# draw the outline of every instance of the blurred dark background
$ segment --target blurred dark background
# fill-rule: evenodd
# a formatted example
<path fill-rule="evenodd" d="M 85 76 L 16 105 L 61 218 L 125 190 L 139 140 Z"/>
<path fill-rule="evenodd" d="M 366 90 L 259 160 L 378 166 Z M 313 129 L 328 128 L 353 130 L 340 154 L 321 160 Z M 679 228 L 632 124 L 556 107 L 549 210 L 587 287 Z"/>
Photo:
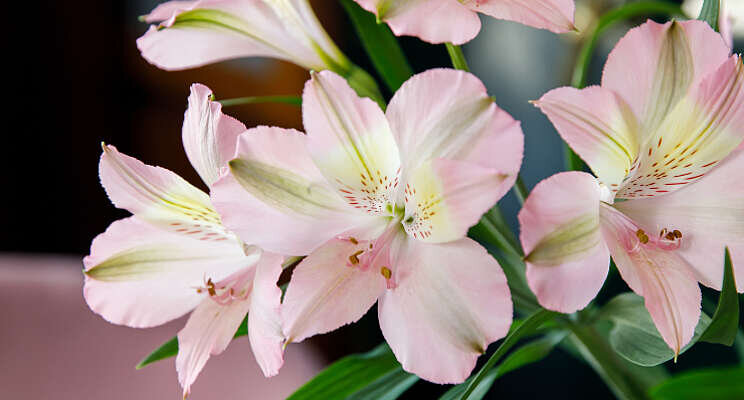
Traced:
<path fill-rule="evenodd" d="M 300 93 L 308 72 L 289 63 L 266 59 L 242 59 L 179 72 L 166 72 L 153 67 L 140 57 L 134 42 L 148 27 L 136 19 L 156 6 L 156 0 L 74 2 L 43 1 L 12 5 L 21 8 L 6 14 L 4 64 L 12 71 L 6 74 L 5 141 L 1 158 L 6 178 L 3 194 L 3 228 L 0 232 L 1 253 L 45 254 L 48 261 L 63 253 L 75 260 L 87 254 L 92 238 L 127 213 L 112 207 L 98 181 L 97 166 L 101 141 L 116 145 L 120 150 L 147 163 L 171 169 L 194 184 L 202 184 L 186 159 L 181 143 L 181 125 L 190 83 L 200 82 L 209 86 L 218 98 Z M 555 87 L 567 85 L 581 36 L 576 34 L 557 35 L 486 17 L 480 36 L 464 47 L 472 71 L 484 81 L 499 105 L 521 121 L 526 137 L 526 151 L 522 174 L 529 187 L 563 167 L 559 138 L 544 116 L 526 102 Z M 512 373 L 498 380 L 487 398 L 516 399 L 549 396 L 553 398 L 612 398 L 609 390 L 587 365 L 558 350 L 542 362 Z M 348 354 L 368 350 L 382 340 L 373 310 L 359 323 L 310 340 L 308 345 L 317 348 L 323 364 Z M 372 67 L 337 1 L 311 1 L 323 25 L 342 50 L 354 61 L 372 73 Z M 302 129 L 299 108 L 288 105 L 242 105 L 224 109 L 249 127 L 264 124 Z M 444 46 L 428 45 L 410 37 L 399 40 L 416 72 L 451 65 Z M 699 366 L 716 356 L 719 361 L 734 357 L 721 346 L 699 344 L 670 368 L 676 370 Z M 604 35 L 591 71 L 590 82 L 598 82 L 604 57 L 629 26 L 622 26 Z M 581 28 L 602 11 L 621 2 L 612 0 L 578 1 L 577 25 Z M 430 398 L 444 391 L 439 386 L 420 382 L 404 398 Z M 501 204 L 513 225 L 518 206 L 511 194 Z M 608 282 L 607 294 L 628 290 L 617 276 Z M 12 339 L 16 331 L 5 325 L 0 333 Z M 40 268 L 38 262 L 27 262 L 20 268 Z M 34 294 L 24 290 L 19 296 L 34 298 Z M 41 338 L 55 340 L 52 330 Z M 176 334 L 177 324 L 165 337 Z"/>

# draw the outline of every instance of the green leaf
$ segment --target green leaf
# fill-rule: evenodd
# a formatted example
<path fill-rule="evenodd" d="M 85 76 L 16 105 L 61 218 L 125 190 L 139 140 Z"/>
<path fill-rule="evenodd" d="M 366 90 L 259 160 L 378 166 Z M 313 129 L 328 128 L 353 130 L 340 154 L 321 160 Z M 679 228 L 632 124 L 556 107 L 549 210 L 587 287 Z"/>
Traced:
<path fill-rule="evenodd" d="M 218 100 L 224 107 L 247 104 L 274 103 L 281 103 L 299 106 L 302 104 L 302 99 L 300 96 L 288 95 L 284 96 L 280 94 L 275 96 L 258 96 L 234 98 L 230 99 Z"/>
<path fill-rule="evenodd" d="M 569 320 L 565 320 L 566 327 L 570 329 L 573 334 L 568 337 L 568 341 L 562 343 L 572 343 L 572 347 L 564 346 L 564 348 L 575 349 L 578 353 L 595 371 L 603 379 L 610 389 L 619 400 L 645 400 L 649 398 L 647 393 L 652 384 L 665 376 L 663 367 L 644 368 L 634 364 L 619 356 L 606 340 L 598 331 L 595 326 Z M 640 370 L 648 370 L 650 376 L 639 375 Z"/>
<path fill-rule="evenodd" d="M 366 71 L 355 65 L 351 65 L 347 70 L 340 71 L 342 76 L 346 79 L 350 87 L 361 97 L 367 97 L 375 101 L 383 111 L 387 105 L 374 78 L 366 72 Z"/>
<path fill-rule="evenodd" d="M 618 295 L 607 303 L 600 312 L 599 319 L 612 322 L 614 326 L 609 333 L 609 342 L 612 348 L 624 358 L 633 363 L 643 366 L 655 366 L 670 360 L 674 357 L 674 353 L 664 341 L 658 332 L 648 311 L 645 306 L 643 298 L 633 293 L 629 292 Z M 702 334 L 710 323 L 710 318 L 702 312 L 701 317 L 695 329 L 694 336 L 688 344 L 680 350 L 680 355 L 700 339 Z"/>
<path fill-rule="evenodd" d="M 739 302 L 733 268 L 728 248 L 725 249 L 724 276 L 722 289 L 719 299 L 718 305 L 710 323 L 705 331 L 699 339 L 703 341 L 731 346 L 736 338 L 738 332 L 739 316 Z"/>
<path fill-rule="evenodd" d="M 734 367 L 722 369 L 705 369 L 686 372 L 673 377 L 657 386 L 651 390 L 651 397 L 655 400 L 727 400 L 744 398 L 744 367 Z"/>
<path fill-rule="evenodd" d="M 374 15 L 363 9 L 353 0 L 339 0 L 350 18 L 361 41 L 374 66 L 391 92 L 395 92 L 413 73 L 409 64 L 395 37 L 386 24 L 378 24 Z"/>
<path fill-rule="evenodd" d="M 566 332 L 552 332 L 539 339 L 535 340 L 524 345 L 519 348 L 506 357 L 502 363 L 488 373 L 469 397 L 472 400 L 479 400 L 483 398 L 495 381 L 498 378 L 512 371 L 544 359 L 566 335 Z M 462 384 L 453 387 L 440 397 L 440 400 L 454 400 L 460 397 L 475 377 L 472 376 Z"/>
<path fill-rule="evenodd" d="M 529 194 L 529 191 L 526 186 L 520 175 L 518 175 L 513 188 L 512 189 L 517 197 L 518 201 L 519 201 L 520 205 L 523 205 L 525 201 Z"/>
<path fill-rule="evenodd" d="M 720 0 L 704 0 L 700 13 L 697 19 L 707 22 L 717 33 L 719 30 L 719 23 L 718 21 L 720 13 Z"/>
<path fill-rule="evenodd" d="M 172 357 L 176 355 L 178 351 L 178 342 L 177 337 L 173 337 L 158 348 L 142 360 L 136 367 L 136 369 L 140 369 L 154 362 L 167 358 Z"/>
<path fill-rule="evenodd" d="M 291 395 L 287 400 L 322 399 L 326 400 L 357 399 L 384 399 L 391 400 L 396 398 L 418 379 L 403 371 L 387 344 L 383 343 L 367 353 L 351 355 L 343 358 L 325 369 Z M 381 387 L 386 388 L 377 390 Z"/>
<path fill-rule="evenodd" d="M 565 170 L 570 171 L 587 171 L 587 166 L 581 158 L 566 144 L 564 144 L 564 166 Z"/>
<path fill-rule="evenodd" d="M 173 337 L 143 359 L 135 368 L 140 369 L 154 362 L 176 356 L 178 352 L 178 342 L 177 337 Z M 234 338 L 247 335 L 247 315 L 236 332 Z"/>
<path fill-rule="evenodd" d="M 396 399 L 420 379 L 417 376 L 406 372 L 401 368 L 397 368 L 378 379 L 366 387 L 346 398 L 346 400 L 392 400 Z"/>
<path fill-rule="evenodd" d="M 559 314 L 552 311 L 541 309 L 530 316 L 517 326 L 512 328 L 509 333 L 501 344 L 489 359 L 472 379 L 461 396 L 460 400 L 468 399 L 473 394 L 480 384 L 486 377 L 491 369 L 495 366 L 496 362 L 502 357 L 523 337 L 531 334 L 538 330 L 541 325 Z"/>

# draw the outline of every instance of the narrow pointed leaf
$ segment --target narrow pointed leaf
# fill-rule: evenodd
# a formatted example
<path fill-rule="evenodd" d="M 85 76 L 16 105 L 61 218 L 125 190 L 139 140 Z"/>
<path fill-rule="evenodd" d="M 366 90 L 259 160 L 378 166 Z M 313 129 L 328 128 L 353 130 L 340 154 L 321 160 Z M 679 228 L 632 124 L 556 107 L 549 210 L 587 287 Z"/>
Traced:
<path fill-rule="evenodd" d="M 643 298 L 633 293 L 629 292 L 618 295 L 607 303 L 600 312 L 598 319 L 611 322 L 614 326 L 609 332 L 609 342 L 612 348 L 625 359 L 635 364 L 648 367 L 658 365 L 674 358 L 674 353 L 663 340 L 658 332 L 644 303 Z M 712 320 L 706 314 L 702 313 L 693 337 L 689 343 L 681 349 L 680 355 L 697 342 Z"/>
<path fill-rule="evenodd" d="M 168 358 L 176 356 L 178 352 L 178 342 L 177 337 L 173 337 L 143 359 L 135 368 L 140 369 L 152 363 Z M 239 327 L 234 336 L 234 338 L 247 335 L 247 316 Z"/>
<path fill-rule="evenodd" d="M 339 360 L 325 369 L 287 398 L 287 400 L 322 399 L 326 400 L 357 399 L 394 399 L 414 383 L 416 379 L 410 378 L 410 374 L 404 372 L 387 344 L 383 343 L 367 353 L 350 355 Z M 386 386 L 387 390 L 384 394 L 374 388 Z"/>
<path fill-rule="evenodd" d="M 176 355 L 178 351 L 178 342 L 177 337 L 173 337 L 143 359 L 135 368 L 140 369 L 154 362 L 167 358 L 172 357 Z"/>
<path fill-rule="evenodd" d="M 235 98 L 218 100 L 225 107 L 238 105 L 249 104 L 272 103 L 283 103 L 297 106 L 301 106 L 302 102 L 301 97 L 293 95 L 278 95 L 274 96 L 256 96 Z"/>
<path fill-rule="evenodd" d="M 346 398 L 346 400 L 395 400 L 420 379 L 417 376 L 406 372 L 401 368 L 397 368 L 375 381 L 371 384 Z"/>
<path fill-rule="evenodd" d="M 707 22 L 717 33 L 719 29 L 719 22 L 718 22 L 720 11 L 720 0 L 704 0 L 700 13 L 697 19 Z"/>
<path fill-rule="evenodd" d="M 472 379 L 464 391 L 459 400 L 469 399 L 474 393 L 480 384 L 487 376 L 489 372 L 502 357 L 523 337 L 534 333 L 543 323 L 548 321 L 558 314 L 554 312 L 543 309 L 541 309 L 527 318 L 515 328 L 512 328 L 501 344 L 486 363 Z"/>
<path fill-rule="evenodd" d="M 363 9 L 353 0 L 339 0 L 350 18 L 361 41 L 374 66 L 391 92 L 395 92 L 413 73 L 411 68 L 395 37 L 386 24 L 377 24 L 375 16 Z"/>
<path fill-rule="evenodd" d="M 495 368 L 488 372 L 485 378 L 483 378 L 478 386 L 469 397 L 470 400 L 480 400 L 485 396 L 497 378 L 501 377 L 507 373 L 536 362 L 540 361 L 550 354 L 557 344 L 566 336 L 566 332 L 553 332 L 541 338 L 528 343 L 522 346 L 507 356 L 503 362 Z M 466 382 L 453 387 L 440 397 L 440 400 L 454 400 L 460 397 L 475 377 L 470 377 Z"/>
<path fill-rule="evenodd" d="M 726 249 L 724 267 L 724 276 L 722 290 L 719 296 L 719 300 L 718 305 L 710 323 L 704 333 L 701 335 L 700 340 L 712 343 L 716 343 L 731 346 L 736 338 L 738 332 L 739 316 L 739 301 L 736 286 L 733 268 L 729 251 L 730 250 Z"/>
<path fill-rule="evenodd" d="M 744 367 L 735 367 L 722 369 L 715 368 L 689 371 L 673 377 L 662 383 L 651 390 L 651 397 L 655 400 L 696 400 L 700 399 L 711 400 L 719 400 L 740 399 L 744 398 Z"/>

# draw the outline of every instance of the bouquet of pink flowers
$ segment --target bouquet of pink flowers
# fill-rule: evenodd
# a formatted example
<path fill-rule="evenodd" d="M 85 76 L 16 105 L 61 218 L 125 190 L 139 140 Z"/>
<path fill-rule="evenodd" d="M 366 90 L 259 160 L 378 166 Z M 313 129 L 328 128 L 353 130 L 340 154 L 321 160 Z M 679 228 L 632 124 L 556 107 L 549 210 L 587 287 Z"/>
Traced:
<path fill-rule="evenodd" d="M 375 305 L 385 342 L 368 354 L 342 359 L 299 389 L 290 399 L 396 399 L 418 380 L 457 385 L 442 390 L 444 399 L 480 399 L 505 372 L 539 361 L 558 346 L 586 360 L 619 399 L 667 399 L 744 376 L 742 369 L 694 372 L 670 377 L 661 364 L 679 357 L 699 340 L 731 346 L 739 332 L 739 300 L 744 284 L 744 64 L 732 53 L 729 34 L 719 35 L 719 21 L 727 21 L 718 1 L 705 0 L 698 20 L 680 20 L 680 6 L 662 1 L 631 2 L 613 9 L 582 30 L 584 45 L 576 63 L 573 86 L 553 89 L 532 103 L 546 115 L 566 144 L 569 170 L 548 177 L 529 190 L 518 175 L 525 151 L 521 123 L 500 108 L 468 66 L 459 46 L 479 35 L 482 15 L 574 36 L 574 0 L 340 0 L 376 69 L 378 79 L 352 62 L 325 31 L 307 0 L 199 0 L 165 2 L 141 18 L 151 26 L 136 42 L 143 58 L 160 69 L 179 70 L 239 57 L 274 57 L 310 70 L 302 95 L 221 99 L 203 84 L 192 84 L 182 128 L 183 149 L 209 192 L 204 192 L 165 168 L 147 165 L 104 143 L 99 168 L 101 182 L 114 206 L 132 212 L 94 239 L 85 263 L 85 298 L 90 308 L 111 323 L 141 328 L 156 326 L 191 313 L 178 337 L 153 353 L 142 365 L 173 356 L 185 398 L 210 356 L 224 352 L 233 338 L 247 334 L 256 360 L 267 378 L 280 372 L 287 346 L 357 321 Z M 283 102 L 301 106 L 304 131 L 266 126 L 248 127 L 223 112 L 225 106 L 249 102 Z M 588 65 L 598 37 L 619 20 L 661 15 L 669 22 L 648 21 L 626 32 L 609 53 L 599 85 L 584 87 Z M 395 37 L 403 35 L 446 46 L 454 68 L 430 69 L 414 75 Z M 522 201 L 516 236 L 495 204 L 512 189 Z M 630 290 L 602 303 L 595 301 L 611 271 L 617 271 Z M 717 305 L 703 313 L 700 285 L 720 291 Z M 478 358 L 495 342 L 489 357 L 477 370 Z M 724 396 L 742 396 L 740 385 Z"/>

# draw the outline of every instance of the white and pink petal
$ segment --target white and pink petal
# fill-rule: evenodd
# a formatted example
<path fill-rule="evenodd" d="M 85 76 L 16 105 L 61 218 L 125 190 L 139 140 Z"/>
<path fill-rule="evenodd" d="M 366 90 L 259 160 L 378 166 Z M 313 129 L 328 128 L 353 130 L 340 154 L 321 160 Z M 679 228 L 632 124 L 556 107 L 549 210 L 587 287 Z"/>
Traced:
<path fill-rule="evenodd" d="M 281 326 L 281 299 L 282 293 L 277 283 L 281 274 L 283 257 L 279 255 L 264 252 L 261 259 L 257 264 L 250 297 L 250 309 L 248 317 L 248 333 L 251 346 L 256 360 L 266 377 L 275 376 L 283 364 L 283 350 L 284 338 Z"/>
<path fill-rule="evenodd" d="M 494 103 L 482 82 L 472 74 L 451 69 L 431 69 L 412 77 L 404 83 L 391 100 L 386 112 L 392 131 L 399 148 L 404 171 L 412 172 L 422 163 L 433 158 L 445 158 L 469 162 L 497 170 L 515 180 L 522 161 L 524 139 L 519 123 Z"/>
<path fill-rule="evenodd" d="M 104 145 L 99 165 L 99 173 L 102 185 L 113 204 L 119 208 L 126 209 L 139 218 L 165 229 L 204 240 L 217 241 L 235 241 L 234 237 L 226 231 L 221 224 L 220 217 L 213 208 L 208 195 L 195 187 L 174 173 L 164 168 L 147 165 L 136 159 L 120 153 L 114 146 Z"/>
<path fill-rule="evenodd" d="M 620 273 L 634 292 L 644 297 L 645 304 L 659 333 L 667 344 L 677 355 L 692 338 L 701 313 L 701 292 L 690 265 L 675 250 L 658 245 L 657 239 L 642 236 L 654 234 L 636 230 L 633 222 L 613 208 L 606 205 L 601 211 L 602 231 L 613 259 Z"/>
<path fill-rule="evenodd" d="M 291 2 L 275 2 L 232 0 L 203 0 L 191 2 L 176 1 L 162 4 L 144 19 L 149 22 L 164 21 L 157 26 L 152 25 L 148 31 L 137 40 L 137 46 L 145 59 L 162 69 L 177 70 L 196 67 L 224 60 L 242 57 L 271 57 L 290 61 L 308 69 L 326 69 L 331 64 L 346 66 L 348 62 L 323 30 L 305 0 L 298 0 Z"/>
<path fill-rule="evenodd" d="M 398 148 L 383 112 L 376 103 L 368 98 L 360 98 L 342 77 L 330 71 L 315 72 L 306 84 L 303 94 L 303 122 L 308 134 L 307 145 L 311 157 L 328 182 L 352 207 L 369 214 L 380 215 L 392 215 L 392 205 L 399 182 L 400 162 Z"/>
<path fill-rule="evenodd" d="M 182 131 L 182 138 L 185 151 L 190 162 L 207 186 L 211 186 L 220 176 L 223 169 L 235 154 L 238 136 L 247 129 L 242 123 L 231 117 L 222 113 L 220 103 L 213 100 L 213 93 L 209 88 L 201 84 L 193 84 L 190 89 L 190 95 L 188 99 L 188 108 L 185 113 Z"/>
<path fill-rule="evenodd" d="M 682 188 L 701 178 L 740 144 L 744 138 L 744 130 L 740 129 L 744 121 L 744 68 L 738 56 L 731 56 L 715 70 L 690 89 L 688 95 L 681 99 L 668 114 L 650 140 L 640 152 L 640 157 L 631 175 L 618 193 L 619 198 L 638 198 L 662 195 Z"/>
<path fill-rule="evenodd" d="M 477 14 L 456 0 L 356 0 L 362 7 L 376 15 L 378 20 L 386 22 L 397 36 L 407 35 L 415 36 L 424 41 L 435 44 L 449 42 L 459 45 L 469 41 L 475 37 L 480 30 L 481 24 Z"/>
<path fill-rule="evenodd" d="M 470 9 L 496 18 L 513 21 L 537 28 L 550 30 L 555 33 L 563 33 L 578 29 L 574 25 L 574 0 L 471 0 L 465 2 Z"/>
<path fill-rule="evenodd" d="M 211 355 L 217 355 L 224 351 L 231 341 L 249 309 L 250 301 L 246 300 L 233 302 L 228 305 L 221 305 L 209 298 L 204 298 L 201 303 L 192 313 L 183 329 L 178 334 L 179 351 L 176 360 L 176 368 L 178 372 L 179 381 L 184 390 L 184 399 L 189 393 L 192 385 L 206 364 Z"/>
<path fill-rule="evenodd" d="M 600 231 L 600 187 L 595 178 L 583 172 L 565 172 L 554 175 L 539 183 L 531 192 L 518 216 L 521 229 L 520 238 L 525 252 L 527 282 L 543 307 L 560 312 L 570 313 L 583 308 L 597 295 L 603 284 L 609 270 L 609 252 Z"/>
<path fill-rule="evenodd" d="M 597 86 L 593 86 L 582 89 L 565 87 L 552 90 L 544 95 L 535 103 L 554 125 L 561 136 L 580 157 L 585 161 L 600 180 L 613 194 L 617 191 L 638 157 L 640 129 L 635 116 L 623 99 L 610 90 Z"/>
<path fill-rule="evenodd" d="M 618 43 L 608 57 L 602 77 L 602 87 L 615 91 L 629 104 L 647 135 L 653 134 L 678 101 L 686 95 L 689 89 L 700 83 L 706 76 L 714 71 L 728 58 L 730 51 L 720 36 L 703 21 L 672 21 L 663 25 L 650 21 L 629 31 Z M 649 139 L 644 137 L 640 139 L 641 144 Z"/>
<path fill-rule="evenodd" d="M 744 178 L 744 147 L 740 146 L 703 177 L 679 190 L 662 196 L 631 200 L 617 203 L 615 207 L 631 218 L 649 233 L 657 234 L 663 230 L 670 231 L 678 230 L 681 235 L 678 253 L 689 262 L 698 281 L 707 286 L 720 290 L 722 284 L 724 248 L 728 246 L 731 252 L 736 278 L 738 291 L 744 291 L 744 187 L 741 183 Z"/>
<path fill-rule="evenodd" d="M 84 296 L 90 308 L 110 322 L 135 327 L 149 327 L 158 325 L 179 317 L 190 311 L 199 304 L 203 296 L 196 290 L 204 285 L 206 279 L 217 281 L 243 268 L 251 267 L 258 260 L 258 254 L 246 255 L 239 243 L 227 241 L 203 241 L 157 228 L 134 217 L 114 222 L 105 232 L 94 239 L 90 255 L 84 258 L 85 274 Z"/>
<path fill-rule="evenodd" d="M 212 200 L 225 225 L 248 243 L 256 244 L 269 251 L 290 255 L 306 255 L 329 239 L 354 227 L 367 224 L 370 217 L 348 206 L 327 182 L 313 162 L 306 148 L 307 136 L 297 131 L 263 126 L 251 129 L 240 136 L 238 144 L 237 158 L 229 162 L 230 173 L 219 180 L 212 188 Z"/>
<path fill-rule="evenodd" d="M 360 319 L 375 302 L 386 286 L 385 278 L 379 269 L 372 268 L 359 260 L 361 255 L 370 248 L 367 241 L 332 239 L 305 258 L 294 270 L 283 301 L 281 310 L 283 331 L 288 343 L 301 341 L 310 336 L 331 331 Z"/>
<path fill-rule="evenodd" d="M 435 158 L 421 164 L 408 177 L 404 190 L 404 200 L 405 208 L 402 224 L 407 233 L 415 238 L 426 242 L 439 243 L 451 241 L 463 238 L 470 227 L 476 224 L 482 215 L 496 203 L 511 186 L 511 181 L 508 176 L 494 169 L 467 162 L 440 158 Z"/>
<path fill-rule="evenodd" d="M 461 383 L 468 377 L 475 366 L 478 356 L 484 352 L 489 344 L 505 336 L 512 322 L 512 304 L 506 279 L 497 261 L 487 253 L 485 249 L 470 239 L 464 238 L 457 241 L 443 244 L 428 244 L 406 239 L 407 243 L 401 244 L 394 268 L 395 285 L 383 293 L 378 306 L 378 315 L 383 335 L 404 369 L 429 381 L 437 383 Z"/>

